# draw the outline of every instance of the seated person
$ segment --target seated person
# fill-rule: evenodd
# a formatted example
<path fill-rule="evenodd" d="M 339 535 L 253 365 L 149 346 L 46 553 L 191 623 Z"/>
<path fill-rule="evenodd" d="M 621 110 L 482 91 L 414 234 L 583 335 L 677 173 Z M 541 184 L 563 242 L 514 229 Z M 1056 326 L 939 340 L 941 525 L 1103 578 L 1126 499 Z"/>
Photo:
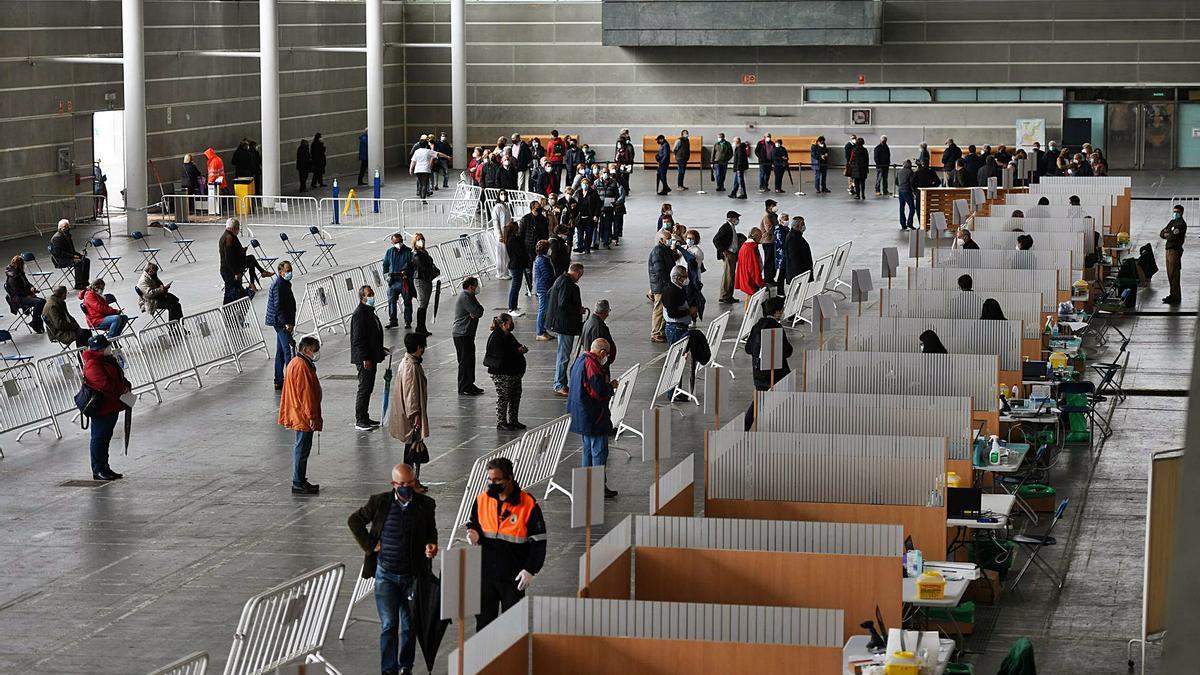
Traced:
<path fill-rule="evenodd" d="M 932 330 L 926 330 L 919 335 L 920 349 L 920 353 L 931 354 L 946 354 L 947 350 L 936 333 Z"/>
<path fill-rule="evenodd" d="M 67 291 L 66 286 L 57 286 L 52 292 L 42 312 L 46 328 L 46 333 L 50 341 L 68 346 L 84 347 L 91 336 L 91 332 L 82 328 L 69 312 L 66 305 Z"/>
<path fill-rule="evenodd" d="M 52 236 L 49 246 L 49 250 L 54 266 L 60 268 L 74 267 L 74 290 L 83 290 L 87 287 L 90 269 L 90 260 L 82 253 L 76 250 L 70 232 L 70 220 L 62 219 L 58 222 L 56 234 Z"/>
<path fill-rule="evenodd" d="M 144 312 L 154 313 L 159 310 L 167 310 L 169 321 L 178 321 L 183 315 L 180 301 L 176 296 L 169 292 L 173 282 L 164 284 L 158 277 L 158 264 L 151 263 L 146 266 L 137 286 L 141 293 L 139 303 Z"/>
<path fill-rule="evenodd" d="M 92 328 L 105 330 L 109 339 L 120 335 L 130 319 L 118 309 L 111 306 L 112 296 L 104 294 L 105 283 L 103 279 L 97 279 L 91 283 L 87 289 L 78 295 L 83 301 L 83 308 L 88 325 Z"/>
<path fill-rule="evenodd" d="M 1034 242 L 1032 236 L 1028 234 L 1022 234 L 1017 237 L 1017 250 L 1032 250 Z"/>
<path fill-rule="evenodd" d="M 1006 318 L 998 301 L 993 298 L 987 298 L 984 302 L 981 309 L 981 320 L 1005 320 Z"/>
<path fill-rule="evenodd" d="M 22 310 L 30 309 L 30 327 L 36 333 L 44 333 L 44 328 L 41 316 L 46 300 L 40 297 L 38 290 L 28 279 L 24 270 L 24 259 L 19 255 L 12 258 L 9 265 L 5 270 L 5 278 L 4 289 L 10 310 L 15 314 L 20 314 Z"/>
<path fill-rule="evenodd" d="M 960 290 L 969 292 L 973 290 L 973 278 L 968 274 L 963 274 L 958 277 L 957 284 Z"/>

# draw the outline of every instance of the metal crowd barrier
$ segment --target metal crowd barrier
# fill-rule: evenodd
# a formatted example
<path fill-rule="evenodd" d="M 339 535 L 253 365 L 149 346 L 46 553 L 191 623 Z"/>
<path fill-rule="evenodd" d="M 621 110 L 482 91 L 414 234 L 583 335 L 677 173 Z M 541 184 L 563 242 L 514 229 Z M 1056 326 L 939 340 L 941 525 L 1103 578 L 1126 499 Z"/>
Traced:
<path fill-rule="evenodd" d="M 330 563 L 275 587 L 248 600 L 241 614 L 224 671 L 225 675 L 263 675 L 303 658 L 307 663 L 320 663 L 328 673 L 339 673 L 321 653 L 345 570 L 343 563 Z"/>
<path fill-rule="evenodd" d="M 310 226 L 322 226 L 319 203 L 315 197 L 299 196 L 264 196 L 258 195 L 243 197 L 228 195 L 174 195 L 163 195 L 164 203 L 170 205 L 177 222 L 208 223 L 223 223 L 227 218 L 236 217 L 243 226 L 249 229 L 258 226 L 296 228 L 307 232 Z M 187 200 L 191 200 L 190 211 L 186 219 L 180 219 L 179 215 L 187 204 Z"/>
<path fill-rule="evenodd" d="M 398 199 L 365 197 L 356 193 L 355 199 L 351 202 L 346 195 L 335 198 L 323 198 L 319 200 L 320 227 L 343 227 L 361 229 L 386 229 L 392 231 L 399 231 L 401 227 L 400 203 Z"/>
<path fill-rule="evenodd" d="M 624 422 L 627 411 L 640 370 L 640 362 L 632 366 L 618 377 L 618 384 L 610 401 L 610 417 L 616 430 L 614 440 L 619 439 L 622 432 L 628 431 L 640 437 L 644 437 L 642 432 Z"/>
<path fill-rule="evenodd" d="M 471 505 L 485 488 L 487 462 L 498 457 L 505 457 L 513 461 L 516 479 L 522 489 L 528 491 L 542 483 L 548 483 L 544 498 L 548 498 L 551 492 L 557 489 L 570 498 L 570 492 L 555 482 L 553 476 L 564 448 L 569 427 L 569 416 L 563 416 L 549 423 L 530 430 L 520 438 L 476 459 L 468 475 L 463 497 L 445 549 L 451 548 L 456 541 L 464 538 L 462 527 L 469 517 Z"/>
<path fill-rule="evenodd" d="M 179 321 L 149 326 L 142 331 L 128 333 L 114 340 L 115 353 L 124 361 L 124 373 L 136 395 L 152 394 L 158 402 L 162 402 L 160 384 L 165 388 L 182 379 L 193 378 L 201 385 L 199 368 L 206 367 L 206 373 L 223 365 L 233 364 L 241 372 L 240 358 L 259 350 L 269 355 L 260 325 L 249 297 L 219 308 L 184 317 Z M 51 427 L 58 439 L 63 437 L 56 417 L 70 413 L 78 417 L 74 398 L 82 383 L 82 349 L 72 349 L 0 370 L 0 434 L 19 430 L 18 441 L 27 433 Z"/>
<path fill-rule="evenodd" d="M 481 228 L 487 219 L 484 209 L 482 188 L 459 182 L 453 197 L 449 198 L 426 199 L 410 198 L 402 200 L 400 204 L 400 227 L 407 233 L 418 231 L 477 229 Z"/>
<path fill-rule="evenodd" d="M 152 672 L 148 675 L 205 675 L 208 663 L 208 654 L 205 652 L 196 652 L 166 666 Z"/>

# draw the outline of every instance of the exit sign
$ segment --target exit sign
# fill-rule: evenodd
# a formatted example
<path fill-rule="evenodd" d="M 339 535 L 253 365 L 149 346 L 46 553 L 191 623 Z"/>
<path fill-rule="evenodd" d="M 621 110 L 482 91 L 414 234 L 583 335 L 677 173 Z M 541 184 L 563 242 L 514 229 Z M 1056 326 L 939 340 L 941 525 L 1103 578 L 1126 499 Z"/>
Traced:
<path fill-rule="evenodd" d="M 744 85 L 757 85 L 757 74 L 743 74 L 741 77 L 741 83 Z"/>

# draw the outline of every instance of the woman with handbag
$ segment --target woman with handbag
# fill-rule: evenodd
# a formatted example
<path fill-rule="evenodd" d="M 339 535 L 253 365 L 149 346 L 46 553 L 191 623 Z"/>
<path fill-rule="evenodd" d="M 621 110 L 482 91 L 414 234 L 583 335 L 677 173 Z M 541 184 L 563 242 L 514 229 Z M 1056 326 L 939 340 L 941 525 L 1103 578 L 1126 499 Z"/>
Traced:
<path fill-rule="evenodd" d="M 521 344 L 513 334 L 515 324 L 512 316 L 507 313 L 501 313 L 494 318 L 491 324 L 491 333 L 487 342 L 484 363 L 495 384 L 498 396 L 497 405 L 497 429 L 506 431 L 523 430 L 528 427 L 520 422 L 518 416 L 522 391 L 522 379 L 526 369 L 526 355 L 528 348 Z"/>
<path fill-rule="evenodd" d="M 417 232 L 413 234 L 413 254 L 412 267 L 418 307 L 416 333 L 426 336 L 433 335 L 427 329 L 426 322 L 430 297 L 432 293 L 434 280 L 438 278 L 441 273 L 434 262 L 431 255 L 426 251 L 424 234 Z"/>
<path fill-rule="evenodd" d="M 419 481 L 420 465 L 429 462 L 429 455 L 425 440 L 430 434 L 427 411 L 428 399 L 427 380 L 422 364 L 422 357 L 426 347 L 426 336 L 418 332 L 405 334 L 404 341 L 406 353 L 400 362 L 393 382 L 388 419 L 390 436 L 405 443 L 403 463 L 412 465 Z M 426 489 L 418 484 L 418 490 L 423 493 Z"/>
<path fill-rule="evenodd" d="M 94 479 L 106 481 L 123 478 L 122 474 L 113 471 L 109 464 L 109 448 L 120 412 L 128 408 L 120 398 L 131 391 L 131 384 L 124 376 L 121 366 L 113 354 L 113 348 L 105 335 L 95 335 L 89 339 L 87 349 L 82 352 L 83 371 L 82 376 L 83 386 L 90 390 L 90 400 L 81 405 L 81 412 L 91 419 L 90 452 L 91 467 Z"/>

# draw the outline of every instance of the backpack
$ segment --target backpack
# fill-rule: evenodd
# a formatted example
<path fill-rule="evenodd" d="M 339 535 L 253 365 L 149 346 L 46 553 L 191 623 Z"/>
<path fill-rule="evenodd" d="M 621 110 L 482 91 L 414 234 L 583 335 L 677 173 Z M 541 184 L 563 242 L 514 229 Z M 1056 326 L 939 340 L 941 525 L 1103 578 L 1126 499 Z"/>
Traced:
<path fill-rule="evenodd" d="M 1146 280 L 1151 279 L 1158 269 L 1154 256 L 1153 249 L 1151 244 L 1144 244 L 1139 250 L 1138 263 Z"/>
<path fill-rule="evenodd" d="M 103 394 L 91 388 L 85 383 L 81 383 L 79 391 L 75 395 L 74 400 L 77 408 L 80 412 L 80 424 L 83 429 L 88 429 L 88 424 L 87 420 L 95 416 L 103 400 Z"/>

